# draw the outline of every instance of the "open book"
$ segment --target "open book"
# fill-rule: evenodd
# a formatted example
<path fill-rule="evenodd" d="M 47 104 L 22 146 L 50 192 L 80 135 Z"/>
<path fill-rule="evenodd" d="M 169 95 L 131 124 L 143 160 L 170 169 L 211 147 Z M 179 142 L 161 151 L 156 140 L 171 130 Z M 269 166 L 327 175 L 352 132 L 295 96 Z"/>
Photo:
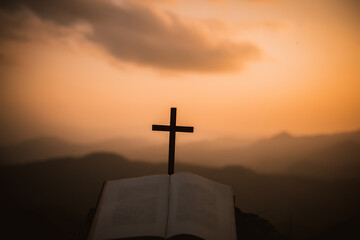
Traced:
<path fill-rule="evenodd" d="M 91 240 L 138 238 L 142 239 L 146 237 L 164 239 L 201 239 L 214 240 L 221 239 L 236 240 L 236 233 L 233 194 L 230 187 L 207 179 L 191 173 L 182 172 L 170 176 L 166 174 L 111 181 L 106 182 L 103 189 L 89 236 Z"/>

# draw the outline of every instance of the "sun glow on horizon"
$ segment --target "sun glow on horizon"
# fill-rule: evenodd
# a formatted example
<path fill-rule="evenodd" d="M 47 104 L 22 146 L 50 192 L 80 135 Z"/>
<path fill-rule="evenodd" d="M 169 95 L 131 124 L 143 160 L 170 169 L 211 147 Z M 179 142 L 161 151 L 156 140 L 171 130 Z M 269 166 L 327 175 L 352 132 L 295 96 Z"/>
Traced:
<path fill-rule="evenodd" d="M 15 12 L 19 15 L 10 16 L 6 11 L 1 11 L 1 17 L 8 26 L 22 17 L 28 20 L 27 24 L 21 25 L 16 30 L 3 27 L 1 37 L 0 58 L 1 83 L 0 97 L 2 142 L 25 139 L 41 135 L 52 135 L 86 142 L 120 136 L 152 139 L 151 124 L 163 122 L 167 124 L 170 107 L 178 107 L 180 125 L 195 125 L 194 139 L 235 138 L 253 138 L 271 135 L 283 131 L 299 134 L 329 133 L 360 129 L 360 69 L 358 64 L 360 52 L 360 35 L 358 26 L 349 14 L 348 6 L 337 1 L 305 1 L 300 4 L 293 1 L 270 1 L 266 3 L 246 1 L 180 1 L 149 3 L 127 0 L 118 6 L 103 5 L 104 9 L 115 14 L 105 18 L 101 11 L 91 14 L 79 12 L 83 19 L 79 22 L 76 17 L 67 19 L 49 17 L 34 5 L 29 5 L 33 12 Z M 123 7 L 122 11 L 128 11 L 128 22 L 121 22 L 116 14 L 117 8 Z M 109 21 L 113 26 L 100 25 Z"/>

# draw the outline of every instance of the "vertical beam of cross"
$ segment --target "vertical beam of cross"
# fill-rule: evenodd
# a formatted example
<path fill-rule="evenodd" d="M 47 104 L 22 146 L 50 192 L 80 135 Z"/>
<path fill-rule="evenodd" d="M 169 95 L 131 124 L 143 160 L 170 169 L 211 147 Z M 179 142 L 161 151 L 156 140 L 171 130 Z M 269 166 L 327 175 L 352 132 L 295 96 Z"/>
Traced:
<path fill-rule="evenodd" d="M 176 117 L 177 109 L 175 108 L 171 108 L 170 125 L 169 140 L 168 167 L 168 174 L 171 175 L 174 173 L 175 155 L 175 139 L 176 131 L 175 126 L 176 128 Z"/>
<path fill-rule="evenodd" d="M 169 146 L 168 167 L 168 174 L 171 175 L 174 173 L 175 145 L 175 140 L 176 132 L 194 132 L 194 127 L 176 126 L 176 113 L 177 109 L 175 108 L 171 108 L 170 125 L 171 126 L 163 125 L 152 125 L 152 130 L 155 131 L 169 131 Z"/>

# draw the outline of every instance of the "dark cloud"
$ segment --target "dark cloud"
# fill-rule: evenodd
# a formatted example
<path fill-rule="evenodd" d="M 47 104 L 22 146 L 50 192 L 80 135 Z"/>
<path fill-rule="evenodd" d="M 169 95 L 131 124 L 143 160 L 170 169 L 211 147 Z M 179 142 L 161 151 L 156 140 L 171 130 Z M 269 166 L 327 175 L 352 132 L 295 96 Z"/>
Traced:
<path fill-rule="evenodd" d="M 358 0 L 345 0 L 344 2 L 348 4 L 348 7 L 350 11 L 350 15 L 351 13 L 354 19 L 355 24 L 358 26 L 360 25 L 360 1 Z"/>
<path fill-rule="evenodd" d="M 85 22 L 91 25 L 93 31 L 87 35 L 88 38 L 104 47 L 108 52 L 120 60 L 148 66 L 172 70 L 214 72 L 238 70 L 242 68 L 245 63 L 257 57 L 260 53 L 259 49 L 251 43 L 240 43 L 210 35 L 205 29 L 211 27 L 206 24 L 184 19 L 172 13 L 162 11 L 147 4 L 145 5 L 136 4 L 132 1 L 126 0 L 115 4 L 109 1 L 99 0 L 8 0 L 0 2 L 2 10 L 14 13 L 26 10 L 32 12 L 44 20 L 53 22 L 59 25 L 70 26 L 79 22 Z M 2 23 L 2 28 L 9 23 Z"/>

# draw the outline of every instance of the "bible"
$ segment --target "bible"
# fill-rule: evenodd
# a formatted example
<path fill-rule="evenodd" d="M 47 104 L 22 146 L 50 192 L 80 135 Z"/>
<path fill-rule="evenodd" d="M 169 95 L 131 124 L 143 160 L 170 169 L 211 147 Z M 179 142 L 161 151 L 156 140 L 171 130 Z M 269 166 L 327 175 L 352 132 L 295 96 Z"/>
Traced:
<path fill-rule="evenodd" d="M 215 182 L 194 174 L 185 172 L 181 172 L 171 175 L 164 174 L 117 180 L 113 180 L 105 182 L 98 204 L 89 235 L 89 240 L 122 239 L 201 239 L 214 240 L 223 239 L 236 240 L 236 232 L 233 194 L 230 186 Z"/>

